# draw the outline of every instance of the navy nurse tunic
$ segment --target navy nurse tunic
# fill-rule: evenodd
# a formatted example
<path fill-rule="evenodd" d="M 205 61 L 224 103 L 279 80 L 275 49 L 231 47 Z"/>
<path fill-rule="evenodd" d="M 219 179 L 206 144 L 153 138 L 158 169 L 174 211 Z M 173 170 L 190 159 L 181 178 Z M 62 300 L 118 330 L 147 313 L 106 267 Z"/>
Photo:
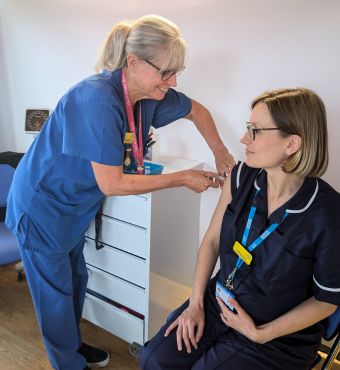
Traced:
<path fill-rule="evenodd" d="M 125 135 L 129 128 L 121 83 L 121 69 L 111 73 L 105 71 L 85 79 L 73 87 L 64 95 L 23 158 L 16 170 L 8 198 L 6 225 L 17 235 L 23 262 L 43 338 L 52 367 L 59 370 L 72 370 L 85 368 L 87 360 L 77 352 L 82 343 L 79 325 L 86 291 L 87 275 L 83 253 L 86 230 L 98 210 L 104 195 L 97 184 L 92 167 L 91 161 L 105 165 L 123 166 L 125 147 L 123 143 Z M 190 98 L 170 88 L 162 101 L 147 99 L 142 101 L 142 125 L 144 146 L 151 125 L 157 129 L 189 114 L 191 110 Z"/>
<path fill-rule="evenodd" d="M 252 318 L 256 325 L 262 325 L 279 317 L 312 296 L 318 300 L 340 306 L 340 253 L 339 249 L 340 231 L 340 194 L 324 181 L 318 178 L 305 178 L 304 183 L 296 194 L 267 218 L 267 176 L 266 171 L 248 167 L 245 163 L 240 163 L 232 170 L 231 181 L 232 202 L 228 205 L 222 221 L 220 241 L 220 272 L 209 282 L 204 299 L 206 321 L 203 338 L 200 342 L 198 350 L 193 349 L 191 354 L 187 354 L 184 348 L 180 355 L 174 338 L 170 336 L 167 343 L 159 343 L 163 339 L 161 335 L 152 339 L 141 351 L 143 369 L 158 369 L 159 353 L 171 350 L 171 354 L 163 362 L 159 369 L 170 369 L 174 360 L 177 369 L 271 369 L 309 369 L 315 358 L 325 326 L 320 322 L 298 332 L 281 337 L 261 345 L 253 342 L 233 329 L 227 327 L 219 317 L 221 311 L 215 297 L 215 288 L 216 280 L 225 282 L 231 271 L 235 268 L 238 256 L 232 250 L 235 241 L 241 242 L 256 190 L 260 189 L 256 197 L 258 207 L 252 224 L 247 243 L 247 247 L 273 223 L 280 222 L 286 211 L 290 213 L 284 221 L 252 252 L 253 260 L 250 265 L 243 264 L 236 274 L 234 281 L 234 292 L 239 303 Z M 187 306 L 186 302 L 161 330 L 162 334 Z M 192 363 L 186 357 L 192 357 Z M 158 338 L 158 343 L 152 342 Z"/>

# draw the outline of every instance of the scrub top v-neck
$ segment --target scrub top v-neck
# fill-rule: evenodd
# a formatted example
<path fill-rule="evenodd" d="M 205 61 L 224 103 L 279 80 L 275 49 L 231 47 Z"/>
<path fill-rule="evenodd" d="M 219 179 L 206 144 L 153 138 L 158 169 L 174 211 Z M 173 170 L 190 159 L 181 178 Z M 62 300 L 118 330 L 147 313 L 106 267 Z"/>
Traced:
<path fill-rule="evenodd" d="M 23 158 L 15 173 L 12 186 L 8 198 L 6 225 L 17 235 L 20 219 L 27 213 L 29 222 L 30 238 L 29 243 L 23 247 L 43 254 L 68 253 L 81 239 L 98 209 L 104 195 L 99 188 L 94 176 L 91 161 L 105 165 L 122 166 L 127 144 L 123 144 L 125 133 L 129 131 L 121 80 L 121 69 L 111 73 L 107 71 L 88 77 L 70 89 L 62 98 Z M 191 99 L 170 88 L 162 100 L 144 99 L 142 106 L 142 128 L 144 146 L 151 125 L 157 129 L 189 114 L 191 110 Z"/>

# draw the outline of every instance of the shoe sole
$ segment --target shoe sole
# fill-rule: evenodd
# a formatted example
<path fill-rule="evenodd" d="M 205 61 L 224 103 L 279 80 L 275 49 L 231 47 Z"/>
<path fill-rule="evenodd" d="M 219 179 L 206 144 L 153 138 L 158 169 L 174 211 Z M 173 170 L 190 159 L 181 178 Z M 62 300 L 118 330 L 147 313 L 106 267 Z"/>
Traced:
<path fill-rule="evenodd" d="M 104 367 L 105 366 L 109 363 L 110 358 L 109 357 L 109 353 L 105 351 L 106 352 L 108 356 L 104 361 L 95 363 L 87 363 L 87 364 L 91 369 L 100 368 Z"/>

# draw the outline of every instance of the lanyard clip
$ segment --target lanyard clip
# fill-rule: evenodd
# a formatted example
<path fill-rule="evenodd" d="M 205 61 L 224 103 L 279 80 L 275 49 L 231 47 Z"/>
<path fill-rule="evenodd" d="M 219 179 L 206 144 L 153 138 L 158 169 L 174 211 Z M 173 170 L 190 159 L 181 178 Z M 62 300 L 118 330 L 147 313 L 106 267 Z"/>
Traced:
<path fill-rule="evenodd" d="M 227 289 L 228 290 L 232 292 L 233 290 L 233 282 L 237 269 L 238 268 L 234 268 L 234 270 L 229 274 L 228 278 L 225 283 L 225 285 Z"/>

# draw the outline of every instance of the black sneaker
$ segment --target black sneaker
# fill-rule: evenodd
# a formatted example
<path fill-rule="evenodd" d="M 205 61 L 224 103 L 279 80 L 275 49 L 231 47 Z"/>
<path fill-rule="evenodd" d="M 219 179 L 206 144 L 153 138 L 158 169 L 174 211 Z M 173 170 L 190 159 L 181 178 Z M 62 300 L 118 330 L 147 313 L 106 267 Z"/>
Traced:
<path fill-rule="evenodd" d="M 82 370 L 90 370 L 92 369 L 88 366 L 87 366 Z"/>
<path fill-rule="evenodd" d="M 87 362 L 88 366 L 88 367 L 84 369 L 84 370 L 96 368 L 100 368 L 106 366 L 109 362 L 109 353 L 103 350 L 83 343 L 81 347 L 78 349 L 78 353 L 79 353 L 84 356 Z"/>

